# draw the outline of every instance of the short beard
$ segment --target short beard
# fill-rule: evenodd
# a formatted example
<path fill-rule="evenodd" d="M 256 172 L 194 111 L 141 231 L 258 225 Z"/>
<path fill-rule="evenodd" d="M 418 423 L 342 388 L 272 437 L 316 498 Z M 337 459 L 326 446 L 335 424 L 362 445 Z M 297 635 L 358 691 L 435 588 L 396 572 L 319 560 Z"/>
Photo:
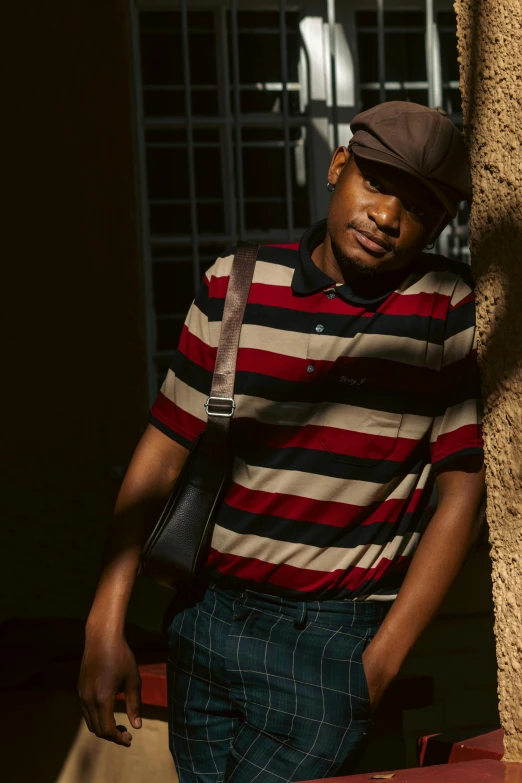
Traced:
<path fill-rule="evenodd" d="M 331 238 L 331 245 L 334 256 L 342 272 L 347 271 L 352 275 L 359 278 L 370 279 L 377 276 L 380 273 L 378 267 L 365 266 L 354 259 L 345 255 L 339 245 Z"/>

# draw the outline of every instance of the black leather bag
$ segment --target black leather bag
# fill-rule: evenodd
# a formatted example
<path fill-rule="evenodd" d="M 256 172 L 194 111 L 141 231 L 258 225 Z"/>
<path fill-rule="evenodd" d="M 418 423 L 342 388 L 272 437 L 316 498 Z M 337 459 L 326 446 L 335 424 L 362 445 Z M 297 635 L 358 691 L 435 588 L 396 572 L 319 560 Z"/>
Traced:
<path fill-rule="evenodd" d="M 229 475 L 233 456 L 229 440 L 229 427 L 235 408 L 233 396 L 239 337 L 247 300 L 253 276 L 258 249 L 258 245 L 240 242 L 234 257 L 226 297 L 210 397 L 206 400 L 207 428 L 198 438 L 185 462 L 163 511 L 143 549 L 138 571 L 164 586 L 175 588 L 195 575 L 209 544 L 214 522 L 214 515 Z"/>

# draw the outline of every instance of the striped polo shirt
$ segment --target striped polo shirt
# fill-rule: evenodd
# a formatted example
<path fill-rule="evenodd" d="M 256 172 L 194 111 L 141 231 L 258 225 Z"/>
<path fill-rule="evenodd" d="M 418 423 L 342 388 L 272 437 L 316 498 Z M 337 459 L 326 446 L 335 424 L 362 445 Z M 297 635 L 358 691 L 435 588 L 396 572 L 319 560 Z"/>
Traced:
<path fill-rule="evenodd" d="M 420 538 L 433 512 L 430 502 L 437 468 L 460 456 L 482 453 L 475 329 L 475 306 L 469 267 L 440 256 L 422 254 L 390 284 L 391 288 L 370 301 L 356 296 L 347 284 L 337 284 L 316 266 L 310 255 L 324 238 L 326 227 L 324 220 L 307 231 L 298 246 L 261 246 L 240 337 L 235 388 L 236 410 L 231 425 L 235 457 L 230 481 L 218 511 L 206 568 L 215 581 L 227 587 L 256 590 L 298 600 L 355 599 L 391 600 L 396 596 Z M 189 449 L 206 424 L 205 402 L 209 394 L 233 254 L 225 254 L 209 269 L 188 314 L 173 361 L 150 415 L 152 424 Z"/>

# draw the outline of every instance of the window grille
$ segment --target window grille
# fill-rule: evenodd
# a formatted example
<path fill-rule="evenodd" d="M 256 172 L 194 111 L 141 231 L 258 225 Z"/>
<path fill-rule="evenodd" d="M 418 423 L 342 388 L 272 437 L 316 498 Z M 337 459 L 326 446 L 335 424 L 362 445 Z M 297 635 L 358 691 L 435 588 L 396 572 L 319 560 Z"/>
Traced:
<path fill-rule="evenodd" d="M 349 142 L 349 124 L 354 114 L 383 100 L 401 99 L 443 106 L 456 124 L 462 123 L 458 77 L 455 13 L 433 9 L 432 0 L 419 0 L 416 9 L 396 10 L 391 0 L 302 1 L 299 5 L 260 1 L 238 4 L 238 0 L 131 0 L 131 10 L 147 323 L 150 397 L 154 397 L 176 347 L 184 317 L 205 270 L 225 248 L 233 246 L 238 237 L 268 243 L 297 241 L 308 225 L 326 214 L 329 199 L 325 189 L 326 173 L 334 146 Z M 467 214 L 463 214 L 443 235 L 439 249 L 458 258 L 467 250 Z M 426 19 L 433 19 L 432 28 L 426 28 Z"/>

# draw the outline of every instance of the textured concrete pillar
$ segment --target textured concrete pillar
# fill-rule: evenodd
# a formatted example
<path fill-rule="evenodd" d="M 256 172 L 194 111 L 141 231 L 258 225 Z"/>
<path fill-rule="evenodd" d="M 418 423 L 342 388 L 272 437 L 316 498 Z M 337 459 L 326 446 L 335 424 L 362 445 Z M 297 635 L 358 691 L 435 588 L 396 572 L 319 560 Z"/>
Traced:
<path fill-rule="evenodd" d="M 471 217 L 471 258 L 477 285 L 479 350 L 483 381 L 488 497 L 487 513 L 492 551 L 500 714 L 505 733 L 506 760 L 522 761 L 522 376 L 522 0 L 456 0 L 465 132 L 470 149 L 473 184 L 473 203 Z"/>

